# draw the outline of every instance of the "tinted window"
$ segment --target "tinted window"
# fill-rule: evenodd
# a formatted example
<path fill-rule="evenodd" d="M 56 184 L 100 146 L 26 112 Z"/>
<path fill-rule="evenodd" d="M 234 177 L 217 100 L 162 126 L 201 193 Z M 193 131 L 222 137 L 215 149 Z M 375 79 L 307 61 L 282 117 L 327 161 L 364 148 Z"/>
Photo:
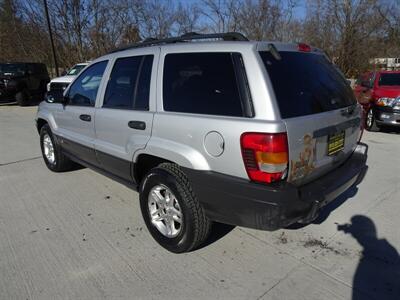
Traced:
<path fill-rule="evenodd" d="M 216 115 L 243 116 L 242 106 L 231 53 L 186 53 L 184 54 L 170 54 L 166 56 L 164 66 L 163 92 L 164 110 L 169 111 Z"/>
<path fill-rule="evenodd" d="M 381 86 L 400 86 L 400 73 L 382 73 L 379 78 L 378 84 Z"/>
<path fill-rule="evenodd" d="M 133 101 L 135 86 L 142 58 L 143 57 L 130 57 L 117 59 L 114 65 L 107 87 L 103 104 L 103 107 L 112 108 L 133 108 Z"/>
<path fill-rule="evenodd" d="M 95 104 L 96 98 L 99 86 L 105 69 L 107 65 L 107 61 L 103 61 L 95 64 L 86 69 L 77 79 L 71 86 L 68 93 L 69 101 L 69 105 L 94 106 Z"/>
<path fill-rule="evenodd" d="M 14 76 L 19 75 L 24 75 L 24 74 L 27 69 L 25 64 L 0 64 L 0 74 L 6 74 L 6 75 L 10 74 Z"/>
<path fill-rule="evenodd" d="M 27 64 L 27 69 L 30 74 L 38 74 L 39 72 L 39 70 L 38 65 L 34 64 Z"/>
<path fill-rule="evenodd" d="M 324 56 L 315 54 L 294 52 L 280 52 L 281 59 L 277 60 L 270 52 L 260 52 L 262 58 L 271 80 L 282 118 L 296 117 L 324 112 L 346 107 L 356 103 L 353 93 L 350 86 L 346 80 Z"/>
<path fill-rule="evenodd" d="M 103 107 L 109 108 L 132 109 L 144 110 L 148 109 L 150 79 L 153 56 L 137 56 L 135 57 L 130 57 L 117 59 L 114 65 L 107 87 L 104 99 Z"/>
<path fill-rule="evenodd" d="M 134 104 L 134 109 L 139 110 L 148 110 L 149 108 L 149 101 L 150 87 L 151 75 L 153 60 L 153 56 L 145 56 L 143 63 L 141 67 L 141 71 L 138 82 Z"/>
<path fill-rule="evenodd" d="M 38 66 L 39 72 L 43 75 L 47 75 L 47 69 L 45 65 L 43 64 L 39 64 Z"/>

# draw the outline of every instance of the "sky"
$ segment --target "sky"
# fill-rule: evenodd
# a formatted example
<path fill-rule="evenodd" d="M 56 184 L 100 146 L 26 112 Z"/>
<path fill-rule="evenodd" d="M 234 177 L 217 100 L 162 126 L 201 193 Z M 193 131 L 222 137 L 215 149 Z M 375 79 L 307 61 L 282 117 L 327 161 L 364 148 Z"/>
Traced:
<path fill-rule="evenodd" d="M 306 14 L 306 0 L 300 0 L 298 1 L 298 5 L 295 9 L 295 16 L 300 19 L 304 18 Z"/>

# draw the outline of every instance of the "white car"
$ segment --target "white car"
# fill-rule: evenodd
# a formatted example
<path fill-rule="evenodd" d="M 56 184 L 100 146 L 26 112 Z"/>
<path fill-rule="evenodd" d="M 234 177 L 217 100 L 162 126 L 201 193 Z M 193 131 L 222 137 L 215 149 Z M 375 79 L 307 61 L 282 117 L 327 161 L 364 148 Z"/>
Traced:
<path fill-rule="evenodd" d="M 75 65 L 64 75 L 60 77 L 53 78 L 47 85 L 47 89 L 48 95 L 57 96 L 61 93 L 65 92 L 64 91 L 73 80 L 90 62 L 86 62 L 84 63 L 79 63 Z"/>

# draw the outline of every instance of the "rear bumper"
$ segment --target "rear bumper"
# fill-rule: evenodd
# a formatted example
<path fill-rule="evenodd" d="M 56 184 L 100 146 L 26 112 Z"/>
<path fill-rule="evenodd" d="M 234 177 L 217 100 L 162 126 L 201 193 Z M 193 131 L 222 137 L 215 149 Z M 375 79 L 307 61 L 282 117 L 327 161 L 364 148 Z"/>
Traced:
<path fill-rule="evenodd" d="M 337 168 L 319 179 L 300 187 L 287 183 L 268 185 L 253 183 L 243 179 L 213 172 L 184 169 L 192 185 L 194 192 L 211 220 L 229 224 L 265 230 L 274 230 L 285 227 L 296 222 L 309 222 L 317 217 L 321 208 L 333 200 L 357 182 L 366 172 L 367 148 L 363 145 L 359 145 L 357 149 L 347 161 Z"/>

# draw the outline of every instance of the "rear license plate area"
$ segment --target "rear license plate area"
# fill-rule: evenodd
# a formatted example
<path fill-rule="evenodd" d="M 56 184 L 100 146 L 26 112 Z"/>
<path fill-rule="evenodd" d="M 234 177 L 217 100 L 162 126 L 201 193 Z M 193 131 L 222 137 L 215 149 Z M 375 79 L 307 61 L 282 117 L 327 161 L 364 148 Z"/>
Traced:
<path fill-rule="evenodd" d="M 329 135 L 328 138 L 328 147 L 327 154 L 330 156 L 335 154 L 343 150 L 345 142 L 345 131 L 341 131 L 341 132 Z"/>

